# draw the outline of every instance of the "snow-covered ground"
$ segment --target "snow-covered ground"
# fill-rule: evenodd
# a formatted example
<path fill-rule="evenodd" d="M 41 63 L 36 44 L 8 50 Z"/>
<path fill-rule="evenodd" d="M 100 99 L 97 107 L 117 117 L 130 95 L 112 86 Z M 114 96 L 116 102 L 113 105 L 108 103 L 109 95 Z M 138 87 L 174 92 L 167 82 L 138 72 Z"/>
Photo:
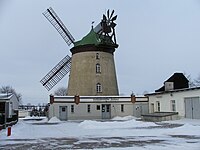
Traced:
<path fill-rule="evenodd" d="M 27 118 L 23 120 L 19 120 L 17 124 L 12 127 L 12 135 L 9 137 L 7 137 L 7 131 L 5 130 L 0 131 L 0 149 L 28 149 L 32 150 L 37 149 L 112 149 L 120 149 L 149 150 L 166 150 L 170 149 L 179 150 L 200 150 L 200 120 L 193 120 L 185 119 L 173 121 L 167 121 L 158 123 L 138 121 L 134 117 L 129 116 L 125 117 L 117 117 L 107 121 L 94 121 L 90 120 L 80 121 L 67 121 L 63 122 L 56 118 L 52 118 L 49 122 L 46 118 L 39 119 L 35 118 Z"/>

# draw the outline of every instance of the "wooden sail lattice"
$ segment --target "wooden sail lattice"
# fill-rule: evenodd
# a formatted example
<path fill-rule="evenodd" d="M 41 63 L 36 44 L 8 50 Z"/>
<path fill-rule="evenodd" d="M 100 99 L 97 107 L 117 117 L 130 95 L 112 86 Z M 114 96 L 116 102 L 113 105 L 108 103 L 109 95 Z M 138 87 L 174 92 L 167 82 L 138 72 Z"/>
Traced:
<path fill-rule="evenodd" d="M 61 20 L 57 15 L 54 10 L 50 7 L 50 8 L 46 10 L 43 14 L 47 19 L 54 27 L 59 33 L 68 45 L 69 46 L 72 42 L 73 44 L 75 40 L 71 34 Z"/>
<path fill-rule="evenodd" d="M 67 56 L 62 59 L 46 76 L 42 78 L 40 82 L 41 82 L 41 83 L 48 91 L 52 89 L 70 70 L 71 66 L 71 57 L 67 55 Z"/>

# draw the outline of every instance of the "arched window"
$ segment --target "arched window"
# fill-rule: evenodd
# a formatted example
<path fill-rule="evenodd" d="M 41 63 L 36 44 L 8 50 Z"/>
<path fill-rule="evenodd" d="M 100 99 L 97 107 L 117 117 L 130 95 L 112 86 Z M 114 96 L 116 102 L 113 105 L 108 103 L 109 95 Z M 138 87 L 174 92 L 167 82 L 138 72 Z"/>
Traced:
<path fill-rule="evenodd" d="M 97 63 L 96 66 L 96 73 L 101 73 L 101 67 L 99 63 Z"/>
<path fill-rule="evenodd" d="M 96 59 L 100 59 L 100 57 L 99 53 L 96 53 Z"/>
<path fill-rule="evenodd" d="M 101 93 L 102 91 L 102 87 L 100 83 L 97 83 L 96 86 L 96 91 L 97 93 Z"/>

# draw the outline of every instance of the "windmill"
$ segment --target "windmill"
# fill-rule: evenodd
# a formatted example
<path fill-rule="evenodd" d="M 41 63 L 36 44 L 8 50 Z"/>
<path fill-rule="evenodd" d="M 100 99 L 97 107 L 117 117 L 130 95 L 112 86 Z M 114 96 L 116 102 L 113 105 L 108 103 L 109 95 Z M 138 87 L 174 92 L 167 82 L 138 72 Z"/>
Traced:
<path fill-rule="evenodd" d="M 74 46 L 70 50 L 72 54 L 72 57 L 68 56 L 68 55 L 61 60 L 49 73 L 41 79 L 41 83 L 48 91 L 52 89 L 64 76 L 70 72 L 69 82 L 68 89 L 68 95 L 74 95 L 78 94 L 83 95 L 96 95 L 91 91 L 92 83 L 90 83 L 91 78 L 85 80 L 85 76 L 89 74 L 88 72 L 92 72 L 91 69 L 87 69 L 91 63 L 91 61 L 88 56 L 91 55 L 96 55 L 102 52 L 102 56 L 105 55 L 104 52 L 108 53 L 113 55 L 114 49 L 118 47 L 116 41 L 115 32 L 115 28 L 116 24 L 113 22 L 118 18 L 116 14 L 113 18 L 114 10 L 110 13 L 108 9 L 107 16 L 103 15 L 103 18 L 99 24 L 93 29 L 93 26 L 90 33 L 81 40 L 75 42 L 75 40 L 71 34 L 57 15 L 54 10 L 50 6 L 43 14 L 59 33 L 69 47 L 72 43 Z M 112 63 L 110 69 L 112 73 L 114 77 L 114 83 L 110 83 L 115 87 L 115 92 L 111 92 L 112 95 L 118 95 L 118 90 L 115 72 L 114 59 L 110 55 Z M 86 92 L 80 92 L 85 90 L 83 88 L 90 89 Z M 84 65 L 84 63 L 78 60 L 89 62 Z M 105 76 L 100 77 L 104 80 L 103 78 L 108 78 Z M 94 82 L 97 78 L 93 76 Z M 91 43 L 91 41 L 99 43 Z M 82 89 L 80 89 L 80 85 L 82 85 Z M 105 61 L 102 58 L 101 62 Z M 85 87 L 87 84 L 89 88 Z M 81 73 L 78 72 L 82 69 Z M 101 76 L 100 74 L 98 78 Z M 102 91 L 102 89 L 99 90 Z M 98 92 L 101 93 L 103 92 Z"/>

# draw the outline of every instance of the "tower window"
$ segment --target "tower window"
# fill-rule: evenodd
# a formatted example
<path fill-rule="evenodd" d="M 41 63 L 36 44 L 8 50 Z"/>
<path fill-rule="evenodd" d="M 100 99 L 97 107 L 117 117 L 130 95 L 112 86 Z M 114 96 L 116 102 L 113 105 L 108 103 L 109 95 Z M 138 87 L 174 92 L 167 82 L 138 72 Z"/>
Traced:
<path fill-rule="evenodd" d="M 96 86 L 96 91 L 97 93 L 101 93 L 102 91 L 102 87 L 100 83 L 97 83 Z"/>
<path fill-rule="evenodd" d="M 96 59 L 100 59 L 100 57 L 99 53 L 96 53 Z"/>
<path fill-rule="evenodd" d="M 96 73 L 101 73 L 101 67 L 99 63 L 97 63 L 96 66 Z"/>

